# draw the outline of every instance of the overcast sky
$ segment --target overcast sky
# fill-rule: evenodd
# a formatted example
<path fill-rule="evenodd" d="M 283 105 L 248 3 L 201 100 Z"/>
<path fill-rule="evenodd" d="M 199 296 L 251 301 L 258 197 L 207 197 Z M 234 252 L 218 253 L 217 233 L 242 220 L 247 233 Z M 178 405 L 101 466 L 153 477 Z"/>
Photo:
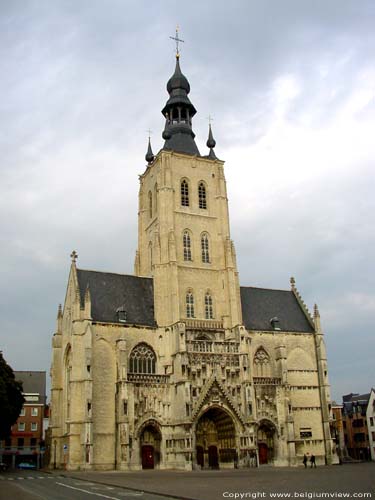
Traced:
<path fill-rule="evenodd" d="M 217 156 L 226 162 L 232 238 L 235 242 L 241 285 L 289 289 L 289 278 L 295 275 L 297 287 L 311 311 L 316 301 L 320 310 L 328 350 L 330 379 L 334 399 L 350 392 L 367 392 L 375 383 L 375 275 L 374 271 L 375 157 L 375 1 L 315 0 L 189 1 L 63 0 L 0 0 L 0 115 L 1 319 L 0 348 L 14 370 L 49 370 L 52 338 L 58 304 L 63 303 L 73 248 L 79 253 L 78 267 L 132 274 L 136 246 L 138 175 L 144 172 L 147 132 L 151 128 L 154 153 L 162 147 L 163 118 L 160 112 L 167 100 L 166 83 L 174 69 L 174 43 L 169 38 L 178 22 L 182 39 L 181 66 L 191 85 L 190 97 L 198 112 L 192 123 L 201 153 L 207 155 L 207 115 L 212 114 Z"/>

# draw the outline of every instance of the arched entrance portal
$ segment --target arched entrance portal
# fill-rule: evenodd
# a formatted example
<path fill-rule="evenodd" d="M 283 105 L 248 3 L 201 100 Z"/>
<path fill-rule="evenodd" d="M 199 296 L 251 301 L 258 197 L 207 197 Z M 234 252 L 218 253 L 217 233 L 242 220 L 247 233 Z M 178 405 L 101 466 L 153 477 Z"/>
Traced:
<path fill-rule="evenodd" d="M 140 436 L 141 460 L 142 465 L 142 469 L 152 469 L 156 467 L 160 464 L 160 448 L 161 436 L 159 430 L 153 425 L 149 423 L 143 430 Z"/>
<path fill-rule="evenodd" d="M 259 463 L 260 465 L 265 464 L 272 463 L 275 455 L 275 434 L 276 430 L 274 425 L 271 421 L 264 420 L 260 422 L 258 429 L 257 438 L 258 443 Z"/>
<path fill-rule="evenodd" d="M 203 468 L 235 467 L 237 455 L 235 440 L 235 428 L 234 423 L 230 415 L 224 410 L 220 408 L 214 407 L 207 410 L 200 418 L 197 423 L 196 430 L 196 455 L 197 465 Z"/>

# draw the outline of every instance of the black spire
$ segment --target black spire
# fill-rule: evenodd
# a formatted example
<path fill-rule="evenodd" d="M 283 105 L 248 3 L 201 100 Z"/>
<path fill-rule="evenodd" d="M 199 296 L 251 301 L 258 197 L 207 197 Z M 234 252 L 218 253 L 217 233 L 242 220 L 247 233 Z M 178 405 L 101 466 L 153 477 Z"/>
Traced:
<path fill-rule="evenodd" d="M 217 158 L 213 149 L 216 145 L 216 141 L 214 140 L 212 132 L 211 123 L 209 123 L 209 132 L 208 139 L 206 144 L 207 146 L 210 150 L 208 157 L 208 158 L 213 159 L 217 159 Z"/>
<path fill-rule="evenodd" d="M 154 155 L 152 151 L 150 139 L 150 137 L 149 137 L 148 141 L 148 145 L 147 154 L 146 152 L 145 158 L 148 163 L 148 164 L 152 163 L 154 159 Z"/>
<path fill-rule="evenodd" d="M 196 110 L 188 97 L 190 90 L 190 85 L 187 79 L 181 72 L 179 61 L 179 55 L 177 52 L 176 57 L 176 65 L 174 74 L 169 80 L 167 84 L 167 90 L 169 94 L 169 98 L 161 113 L 166 119 L 165 128 L 162 135 L 165 140 L 163 149 L 170 150 L 187 154 L 201 156 L 194 140 L 195 135 L 192 129 L 192 117 L 196 114 Z"/>

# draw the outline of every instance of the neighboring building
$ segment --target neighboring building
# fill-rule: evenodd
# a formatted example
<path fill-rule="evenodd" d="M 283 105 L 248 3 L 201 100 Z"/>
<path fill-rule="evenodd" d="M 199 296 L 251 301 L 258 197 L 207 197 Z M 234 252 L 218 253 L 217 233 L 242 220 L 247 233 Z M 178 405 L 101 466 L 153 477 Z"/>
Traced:
<path fill-rule="evenodd" d="M 19 417 L 16 423 L 12 426 L 10 438 L 1 442 L 0 453 L 0 459 L 11 467 L 15 467 L 19 463 L 25 461 L 30 462 L 39 467 L 43 464 L 44 442 L 43 443 L 44 433 L 43 419 L 46 400 L 46 371 L 14 371 L 15 378 L 22 382 L 25 401 Z"/>
<path fill-rule="evenodd" d="M 168 82 L 169 99 L 161 112 L 166 120 L 163 136 L 165 144 L 155 157 L 149 144 L 146 156 L 147 166 L 140 178 L 137 252 L 134 276 L 80 269 L 76 267 L 77 254 L 73 252 L 64 308 L 58 309 L 57 330 L 53 337 L 51 412 L 51 463 L 71 469 L 210 468 L 246 467 L 255 462 L 283 465 L 301 465 L 304 452 L 314 453 L 320 465 L 332 461 L 333 445 L 330 434 L 330 396 L 325 345 L 317 306 L 311 317 L 296 288 L 293 277 L 290 291 L 240 286 L 234 246 L 230 233 L 224 163 L 215 156 L 211 125 L 207 143 L 209 153 L 201 156 L 194 139 L 192 119 L 196 111 L 188 96 L 191 86 L 181 71 L 177 55 L 175 72 Z"/>
<path fill-rule="evenodd" d="M 343 423 L 345 444 L 350 457 L 357 460 L 370 460 L 369 436 L 366 418 L 366 413 L 370 396 L 370 394 L 365 394 L 361 395 L 352 393 L 347 395 L 343 396 Z"/>
<path fill-rule="evenodd" d="M 375 389 L 372 387 L 367 407 L 366 415 L 368 431 L 371 460 L 375 461 Z"/>
<path fill-rule="evenodd" d="M 336 402 L 332 402 L 331 408 L 332 410 L 331 431 L 331 435 L 334 442 L 336 446 L 336 452 L 338 456 L 339 456 L 341 460 L 346 456 L 345 443 L 344 431 L 343 424 L 343 413 L 342 415 L 343 405 L 341 404 L 337 404 Z"/>

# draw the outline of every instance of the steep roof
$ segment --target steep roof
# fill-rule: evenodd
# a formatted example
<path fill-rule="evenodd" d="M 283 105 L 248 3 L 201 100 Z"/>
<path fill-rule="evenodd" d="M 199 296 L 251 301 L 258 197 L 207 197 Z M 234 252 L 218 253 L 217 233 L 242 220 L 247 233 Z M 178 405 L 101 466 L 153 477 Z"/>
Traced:
<path fill-rule="evenodd" d="M 96 321 L 119 323 L 117 311 L 121 307 L 126 313 L 126 323 L 147 326 L 156 326 L 154 315 L 153 279 L 149 278 L 127 275 L 77 269 L 77 275 L 79 284 L 81 304 L 84 305 L 84 300 L 85 292 L 88 285 L 91 298 L 91 312 L 93 320 Z"/>
<path fill-rule="evenodd" d="M 23 395 L 31 394 L 38 395 L 38 399 L 33 402 L 45 404 L 46 400 L 46 371 L 14 371 L 15 379 L 22 382 L 23 390 Z M 26 404 L 28 403 L 27 396 L 26 398 Z"/>
<path fill-rule="evenodd" d="M 278 290 L 250 287 L 240 287 L 243 322 L 247 330 L 274 331 L 270 319 L 277 317 L 279 321 L 278 325 L 281 331 L 300 332 L 306 332 L 310 333 L 314 331 L 305 314 L 292 291 Z"/>

